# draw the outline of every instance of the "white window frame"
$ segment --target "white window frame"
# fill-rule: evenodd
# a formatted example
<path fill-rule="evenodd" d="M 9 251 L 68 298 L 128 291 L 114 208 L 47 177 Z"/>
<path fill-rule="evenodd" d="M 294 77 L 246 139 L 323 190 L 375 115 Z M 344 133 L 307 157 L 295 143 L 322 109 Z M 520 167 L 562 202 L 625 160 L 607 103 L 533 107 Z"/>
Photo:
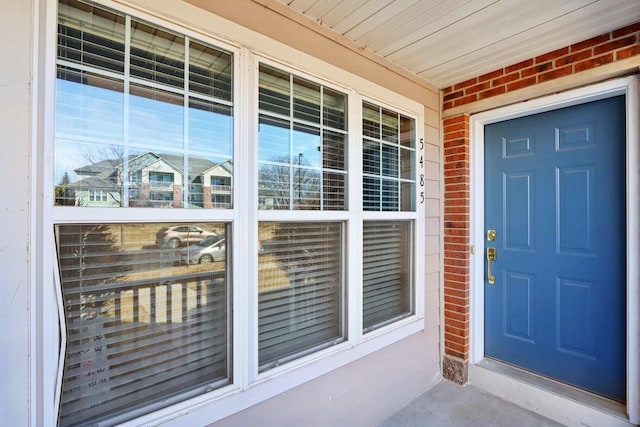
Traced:
<path fill-rule="evenodd" d="M 32 425 L 51 424 L 57 420 L 57 389 L 62 376 L 59 331 L 64 335 L 61 295 L 53 229 L 54 224 L 121 222 L 231 222 L 234 230 L 246 230 L 235 234 L 231 259 L 244 259 L 255 247 L 259 221 L 281 221 L 290 219 L 345 222 L 346 253 L 344 283 L 346 290 L 346 340 L 342 343 L 258 374 L 257 351 L 257 279 L 258 259 L 254 256 L 246 263 L 234 263 L 231 269 L 233 299 L 232 384 L 123 423 L 127 426 L 154 424 L 179 418 L 181 423 L 196 425 L 212 423 L 361 358 L 424 329 L 425 273 L 424 269 L 425 223 L 425 205 L 420 203 L 419 158 L 424 155 L 424 106 L 348 72 L 214 15 L 198 16 L 186 4 L 160 5 L 149 12 L 111 0 L 97 0 L 96 5 L 115 10 L 231 52 L 234 59 L 234 114 L 233 118 L 234 162 L 233 209 L 89 208 L 54 207 L 54 122 L 57 28 L 57 1 L 39 3 L 33 19 L 40 24 L 34 37 L 41 52 L 34 64 L 40 86 L 33 99 L 37 110 L 34 128 L 32 175 L 34 179 L 32 206 L 32 246 L 34 250 L 33 276 L 31 385 L 32 395 Z M 261 62 L 348 94 L 347 211 L 257 211 L 257 174 L 258 66 Z M 363 99 L 415 119 L 416 157 L 416 210 L 412 212 L 366 212 L 362 210 L 362 105 Z M 362 231 L 362 220 L 381 220 L 385 219 L 413 220 L 413 315 L 362 335 L 362 321 Z"/>

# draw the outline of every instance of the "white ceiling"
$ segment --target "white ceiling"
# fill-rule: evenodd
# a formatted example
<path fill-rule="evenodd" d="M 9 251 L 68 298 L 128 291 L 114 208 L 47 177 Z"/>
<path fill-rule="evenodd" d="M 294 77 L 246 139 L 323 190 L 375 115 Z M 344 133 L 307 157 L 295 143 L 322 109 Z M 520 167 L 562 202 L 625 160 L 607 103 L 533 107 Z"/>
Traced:
<path fill-rule="evenodd" d="M 413 73 L 441 88 L 604 33 L 640 21 L 640 0 L 277 0 L 282 3 L 340 34 L 361 46 Z"/>

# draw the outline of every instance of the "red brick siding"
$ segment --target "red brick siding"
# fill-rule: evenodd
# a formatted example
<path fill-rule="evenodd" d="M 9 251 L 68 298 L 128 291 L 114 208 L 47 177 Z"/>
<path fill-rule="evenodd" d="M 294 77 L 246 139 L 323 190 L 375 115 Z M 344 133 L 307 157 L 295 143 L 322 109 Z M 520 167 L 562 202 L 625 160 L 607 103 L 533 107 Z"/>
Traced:
<path fill-rule="evenodd" d="M 470 170 L 469 115 L 462 115 L 446 119 L 443 124 L 445 165 L 444 244 L 444 266 L 445 354 L 464 359 L 468 359 L 469 345 L 469 236 L 470 228 L 469 204 L 470 198 L 469 176 Z"/>
<path fill-rule="evenodd" d="M 449 109 L 554 79 L 594 68 L 609 63 L 622 60 L 640 54 L 640 22 L 626 27 L 523 61 L 459 83 L 444 89 L 443 110 Z"/>

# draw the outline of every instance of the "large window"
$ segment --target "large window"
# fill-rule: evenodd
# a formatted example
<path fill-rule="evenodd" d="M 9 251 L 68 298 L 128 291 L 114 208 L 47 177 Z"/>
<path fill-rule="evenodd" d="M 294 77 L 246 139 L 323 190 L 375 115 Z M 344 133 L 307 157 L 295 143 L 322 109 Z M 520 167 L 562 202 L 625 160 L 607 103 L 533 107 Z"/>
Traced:
<path fill-rule="evenodd" d="M 259 368 L 264 370 L 321 348 L 342 342 L 345 337 L 344 322 L 344 277 L 343 222 L 328 223 L 314 219 L 301 222 L 295 211 L 306 210 L 347 210 L 347 178 L 346 143 L 348 139 L 347 126 L 347 96 L 328 87 L 266 65 L 261 64 L 259 75 L 259 138 L 258 155 L 259 161 L 258 184 L 259 208 L 263 210 L 288 210 L 290 219 L 295 222 L 260 222 L 259 231 L 260 239 L 267 243 L 259 260 L 259 302 L 258 306 L 259 326 Z"/>
<path fill-rule="evenodd" d="M 307 379 L 326 371 L 327 355 L 347 363 L 420 329 L 416 274 L 421 228 L 416 180 L 418 118 L 423 107 L 393 94 L 389 105 L 367 98 L 351 86 L 308 74 L 272 59 L 263 58 L 237 43 L 229 45 L 173 24 L 159 25 L 154 18 L 144 19 L 85 0 L 59 0 L 54 123 L 48 181 L 54 195 L 50 208 L 52 243 L 56 247 L 55 289 L 61 323 L 47 330 L 60 341 L 60 353 L 51 351 L 58 408 L 58 425 L 112 425 L 140 418 L 142 424 L 157 424 L 156 414 L 189 413 L 191 408 L 235 398 L 235 408 L 273 395 L 299 380 L 296 374 L 303 367 Z"/>
<path fill-rule="evenodd" d="M 233 223 L 233 54 L 159 26 L 90 3 L 73 0 L 58 1 L 57 75 L 55 97 L 54 171 L 55 194 L 54 225 L 58 262 L 58 284 L 64 313 L 63 336 L 59 414 L 59 425 L 114 425 L 232 383 L 232 302 L 230 257 Z M 215 203 L 211 174 L 222 175 L 227 185 L 223 203 Z M 225 209 L 215 219 L 203 223 L 197 208 Z M 113 221 L 113 215 L 91 213 L 105 207 L 128 208 L 126 217 L 109 208 L 121 221 Z M 167 208 L 185 208 L 179 218 L 165 215 Z"/>

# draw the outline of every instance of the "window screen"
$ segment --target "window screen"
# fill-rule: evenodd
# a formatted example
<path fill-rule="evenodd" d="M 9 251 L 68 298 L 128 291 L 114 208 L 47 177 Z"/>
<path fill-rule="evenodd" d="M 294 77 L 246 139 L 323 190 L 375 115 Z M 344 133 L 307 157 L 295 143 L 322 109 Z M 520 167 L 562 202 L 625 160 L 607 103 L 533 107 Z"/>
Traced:
<path fill-rule="evenodd" d="M 226 224 L 216 223 L 181 226 L 177 224 L 129 224 L 57 225 L 56 230 L 60 277 L 65 316 L 67 343 L 65 351 L 59 421 L 61 426 L 106 422 L 110 425 L 142 414 L 228 383 L 230 379 L 230 297 L 224 244 L 220 245 L 228 235 Z M 208 239 L 216 244 L 206 245 L 197 243 Z"/>
<path fill-rule="evenodd" d="M 259 301 L 258 305 L 259 327 L 259 361 L 261 371 L 322 348 L 340 342 L 344 339 L 343 320 L 343 302 L 342 223 L 308 222 L 284 223 L 264 222 L 258 226 L 263 249 L 259 257 Z"/>

